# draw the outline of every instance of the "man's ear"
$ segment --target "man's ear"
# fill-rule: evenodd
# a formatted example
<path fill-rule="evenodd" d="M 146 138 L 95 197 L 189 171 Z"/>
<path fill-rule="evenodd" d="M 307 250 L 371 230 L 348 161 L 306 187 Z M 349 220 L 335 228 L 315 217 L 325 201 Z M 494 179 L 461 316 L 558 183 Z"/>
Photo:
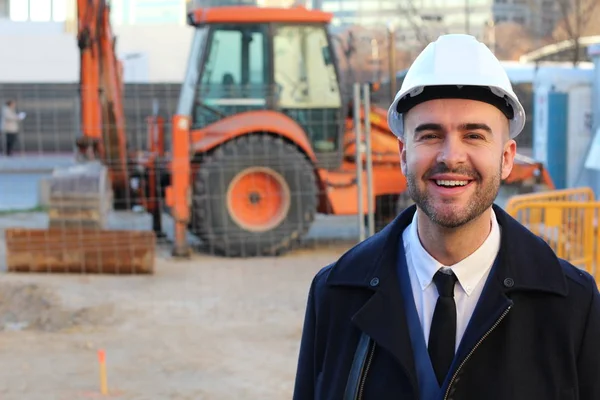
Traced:
<path fill-rule="evenodd" d="M 512 170 L 514 164 L 514 160 L 516 153 L 516 141 L 510 138 L 504 145 L 504 149 L 502 157 L 502 180 L 505 180 L 510 174 Z"/>
<path fill-rule="evenodd" d="M 403 174 L 406 176 L 406 167 L 407 169 L 406 162 L 406 148 L 404 140 L 399 138 L 398 140 L 398 144 L 400 159 L 401 169 Z"/>

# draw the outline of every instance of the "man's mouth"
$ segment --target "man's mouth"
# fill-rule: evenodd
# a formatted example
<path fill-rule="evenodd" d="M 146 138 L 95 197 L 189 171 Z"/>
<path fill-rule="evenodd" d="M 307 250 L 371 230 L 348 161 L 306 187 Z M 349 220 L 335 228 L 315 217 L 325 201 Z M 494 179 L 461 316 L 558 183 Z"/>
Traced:
<path fill-rule="evenodd" d="M 454 187 L 460 187 L 465 186 L 471 181 L 465 180 L 434 180 L 434 181 L 438 186 L 443 187 L 451 188 Z"/>

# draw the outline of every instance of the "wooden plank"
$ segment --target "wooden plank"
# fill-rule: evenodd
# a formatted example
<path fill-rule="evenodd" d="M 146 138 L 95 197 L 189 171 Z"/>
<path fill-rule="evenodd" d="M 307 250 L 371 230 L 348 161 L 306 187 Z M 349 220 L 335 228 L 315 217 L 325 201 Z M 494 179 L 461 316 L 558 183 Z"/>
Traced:
<path fill-rule="evenodd" d="M 153 274 L 155 262 L 155 234 L 151 231 L 113 231 L 66 229 L 40 229 L 10 228 L 6 231 L 7 263 L 7 271 L 12 272 L 116 274 Z"/>

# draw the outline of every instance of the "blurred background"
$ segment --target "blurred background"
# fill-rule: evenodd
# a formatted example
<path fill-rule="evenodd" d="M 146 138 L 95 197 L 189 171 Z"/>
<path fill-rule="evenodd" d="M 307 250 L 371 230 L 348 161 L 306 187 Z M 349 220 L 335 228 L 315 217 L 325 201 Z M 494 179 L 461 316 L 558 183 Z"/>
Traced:
<path fill-rule="evenodd" d="M 298 5 L 333 13 L 330 31 L 341 39 L 335 42 L 342 67 L 348 62 L 352 63 L 354 81 L 363 82 L 378 80 L 389 88 L 390 39 L 394 40 L 394 65 L 399 76 L 427 43 L 444 33 L 461 32 L 472 34 L 489 46 L 496 55 L 514 70 L 514 82 L 524 101 L 529 104 L 534 100 L 528 82 L 516 78 L 529 72 L 540 61 L 559 61 L 576 65 L 591 61 L 586 51 L 589 45 L 598 41 L 600 8 L 595 0 L 289 0 L 112 0 L 110 16 L 113 32 L 117 36 L 116 51 L 124 69 L 125 101 L 128 134 L 132 143 L 141 145 L 146 116 L 152 111 L 153 101 L 158 103 L 166 116 L 174 110 L 181 80 L 184 75 L 193 31 L 186 25 L 186 12 L 194 8 L 239 5 L 287 7 Z M 23 122 L 19 152 L 70 152 L 78 121 L 70 109 L 79 102 L 72 94 L 79 75 L 79 49 L 72 44 L 77 27 L 75 0 L 0 0 L 0 52 L 3 60 L 0 64 L 0 98 L 19 97 L 21 110 L 30 111 L 30 117 Z M 350 34 L 353 38 L 355 53 L 349 61 L 340 53 Z M 374 99 L 381 104 L 389 103 L 391 96 L 389 90 L 379 90 Z M 531 147 L 532 134 L 528 133 L 519 140 L 527 147 Z M 515 67 L 508 62 L 520 62 Z"/>
<path fill-rule="evenodd" d="M 470 33 L 489 46 L 502 63 L 527 112 L 527 124 L 518 139 L 519 168 L 501 190 L 496 202 L 546 240 L 559 255 L 594 274 L 600 264 L 599 205 L 600 181 L 600 0 L 103 0 L 0 0 L 0 124 L 11 112 L 6 102 L 13 100 L 19 121 L 13 151 L 7 155 L 6 134 L 0 142 L 0 331 L 0 399 L 81 399 L 105 396 L 116 399 L 290 399 L 308 289 L 314 273 L 387 224 L 411 202 L 399 169 L 396 139 L 390 133 L 384 116 L 412 61 L 427 44 L 445 33 Z M 216 26 L 209 37 L 199 25 L 207 10 L 242 5 L 231 18 L 239 22 L 249 7 L 319 10 L 332 15 L 327 29 L 279 30 L 270 43 L 264 27 Z M 273 114 L 245 121 L 255 129 L 238 139 L 216 143 L 214 138 L 232 133 L 238 125 L 209 125 L 265 108 L 285 114 L 301 127 L 277 142 L 261 127 L 272 122 Z M 95 137 L 107 146 L 100 166 L 81 175 L 80 162 L 89 155 L 79 148 L 81 138 Z M 104 60 L 114 55 L 118 62 L 98 66 L 81 55 L 99 40 L 106 46 L 87 53 Z M 177 177 L 195 177 L 191 185 L 169 196 L 166 189 Z M 81 100 L 91 93 L 80 82 L 97 77 L 107 78 L 105 83 L 91 87 L 97 103 Z M 112 189 L 106 175 L 119 176 L 121 166 L 132 173 Z M 190 117 L 191 126 L 171 123 L 177 113 Z M 194 138 L 190 147 L 175 142 L 184 134 Z M 102 120 L 102 135 L 84 122 Z M 183 240 L 191 254 L 176 255 Z M 89 232 L 79 220 L 101 225 Z M 190 216 L 172 204 L 174 200 L 186 205 Z M 303 145 L 289 138 L 300 130 Z M 110 158 L 126 150 L 131 158 Z M 94 23 L 106 29 L 95 37 Z M 99 18 L 110 4 L 107 22 Z M 214 225 L 220 214 L 227 223 Z M 81 195 L 77 204 L 67 194 Z"/>

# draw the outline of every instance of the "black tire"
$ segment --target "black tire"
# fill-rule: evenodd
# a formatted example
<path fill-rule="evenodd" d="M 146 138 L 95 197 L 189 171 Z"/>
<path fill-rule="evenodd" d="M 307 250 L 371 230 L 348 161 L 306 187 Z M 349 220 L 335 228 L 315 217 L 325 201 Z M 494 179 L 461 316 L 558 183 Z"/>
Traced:
<path fill-rule="evenodd" d="M 304 154 L 291 144 L 273 136 L 253 134 L 235 139 L 224 144 L 215 150 L 202 161 L 195 179 L 192 215 L 192 229 L 209 247 L 209 251 L 222 255 L 236 257 L 268 256 L 283 254 L 297 244 L 308 231 L 315 217 L 317 206 L 317 186 L 314 168 Z M 236 210 L 232 210 L 228 203 L 228 191 L 233 180 L 238 174 L 256 169 L 258 167 L 277 178 L 285 194 L 283 203 L 287 204 L 278 215 L 280 222 L 275 226 L 265 228 L 261 231 L 248 229 L 235 221 Z M 264 201 L 258 195 L 253 194 L 245 204 Z"/>

